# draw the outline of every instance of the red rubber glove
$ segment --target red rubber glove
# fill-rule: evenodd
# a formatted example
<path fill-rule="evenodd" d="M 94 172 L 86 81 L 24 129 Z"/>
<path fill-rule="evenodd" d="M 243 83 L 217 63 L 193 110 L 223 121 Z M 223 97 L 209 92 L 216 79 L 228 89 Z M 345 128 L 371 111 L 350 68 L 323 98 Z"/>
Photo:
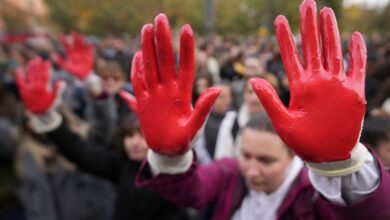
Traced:
<path fill-rule="evenodd" d="M 57 54 L 54 57 L 55 62 L 62 68 L 79 79 L 84 80 L 92 73 L 93 67 L 94 51 L 93 46 L 85 43 L 83 36 L 76 33 L 77 32 L 72 32 L 70 38 L 71 42 L 69 42 L 66 36 L 62 35 L 61 40 L 63 46 L 66 52 L 66 60 Z"/>
<path fill-rule="evenodd" d="M 336 19 L 332 10 L 328 7 L 321 10 L 320 19 L 322 46 L 323 53 L 321 55 L 320 39 L 315 2 L 311 0 L 305 0 L 300 7 L 300 24 L 304 61 L 304 66 L 300 60 L 298 51 L 295 46 L 287 20 L 284 16 L 278 16 L 275 21 L 276 34 L 284 66 L 290 85 L 291 100 L 288 109 L 284 107 L 271 85 L 261 79 L 253 79 L 250 83 L 271 119 L 276 130 L 284 142 L 302 158 L 307 161 L 316 163 L 346 160 L 351 157 L 351 152 L 358 142 L 364 116 L 366 103 L 364 91 L 366 60 L 366 49 L 364 41 L 360 33 L 353 33 L 350 45 L 350 60 L 348 74 L 344 74 L 343 59 Z"/>
<path fill-rule="evenodd" d="M 36 58 L 28 63 L 27 67 L 27 71 L 26 75 L 20 67 L 16 71 L 16 82 L 24 105 L 27 109 L 33 113 L 38 114 L 42 114 L 47 112 L 55 106 L 57 98 L 60 96 L 60 90 L 64 89 L 65 83 L 61 81 L 56 82 L 53 88 L 51 87 L 50 76 L 50 71 L 51 65 L 49 61 L 44 61 L 40 58 Z"/>
<path fill-rule="evenodd" d="M 183 154 L 188 151 L 189 144 L 205 120 L 220 91 L 218 88 L 211 88 L 202 95 L 193 110 L 191 104 L 191 94 L 195 71 L 194 56 L 194 40 L 192 31 L 190 25 L 184 25 L 181 32 L 180 47 L 180 62 L 178 70 L 176 74 L 173 48 L 172 48 L 169 24 L 167 18 L 163 13 L 156 17 L 154 26 L 150 24 L 145 25 L 142 30 L 142 52 L 138 52 L 133 59 L 131 78 L 135 93 L 136 100 L 132 99 L 125 92 L 121 92 L 122 97 L 126 100 L 129 106 L 136 106 L 136 110 L 139 117 L 143 133 L 149 147 L 155 152 L 172 157 Z"/>

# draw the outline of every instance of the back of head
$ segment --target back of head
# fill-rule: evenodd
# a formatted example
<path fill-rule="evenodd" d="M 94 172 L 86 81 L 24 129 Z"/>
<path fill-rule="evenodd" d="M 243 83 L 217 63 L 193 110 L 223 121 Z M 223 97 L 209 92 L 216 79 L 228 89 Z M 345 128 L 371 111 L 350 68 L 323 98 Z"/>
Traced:
<path fill-rule="evenodd" d="M 250 118 L 248 122 L 244 127 L 244 129 L 247 128 L 259 131 L 265 131 L 276 134 L 271 121 L 270 120 L 268 116 L 265 112 L 259 112 Z"/>

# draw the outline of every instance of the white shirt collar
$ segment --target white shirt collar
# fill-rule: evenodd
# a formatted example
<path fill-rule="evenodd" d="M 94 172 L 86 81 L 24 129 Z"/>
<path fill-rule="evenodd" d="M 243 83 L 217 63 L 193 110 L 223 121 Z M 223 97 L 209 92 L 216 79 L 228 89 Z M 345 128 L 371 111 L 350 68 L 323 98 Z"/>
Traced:
<path fill-rule="evenodd" d="M 296 178 L 304 165 L 302 161 L 299 157 L 295 156 L 289 166 L 286 170 L 284 179 L 282 183 L 274 193 L 268 194 L 261 192 L 256 192 L 252 190 L 249 190 L 249 194 L 245 196 L 240 208 L 233 214 L 232 220 L 256 220 L 254 219 L 272 220 L 276 219 L 276 214 L 279 207 L 282 203 L 290 188 L 293 182 Z"/>

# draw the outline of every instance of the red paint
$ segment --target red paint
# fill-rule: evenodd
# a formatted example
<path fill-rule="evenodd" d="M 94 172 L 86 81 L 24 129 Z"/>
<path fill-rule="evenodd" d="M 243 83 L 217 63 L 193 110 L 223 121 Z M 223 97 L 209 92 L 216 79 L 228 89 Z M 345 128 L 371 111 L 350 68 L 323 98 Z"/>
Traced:
<path fill-rule="evenodd" d="M 20 67 L 16 71 L 16 82 L 25 108 L 34 113 L 38 114 L 47 112 L 53 105 L 55 101 L 57 96 L 58 90 L 63 82 L 59 81 L 55 83 L 54 88 L 51 87 L 49 70 L 50 72 L 51 65 L 49 61 L 44 61 L 40 58 L 36 58 L 28 63 L 26 71 L 28 72 L 25 75 Z"/>
<path fill-rule="evenodd" d="M 71 37 L 70 35 L 71 41 L 70 43 L 65 35 L 61 35 L 61 42 L 66 52 L 66 59 L 63 59 L 61 56 L 57 55 L 54 58 L 57 64 L 62 68 L 79 79 L 83 80 L 91 73 L 93 69 L 94 49 L 92 45 L 85 43 L 83 36 L 76 33 L 77 32 L 72 32 Z"/>
<path fill-rule="evenodd" d="M 194 80 L 195 69 L 194 56 L 194 41 L 192 29 L 189 25 L 184 25 L 181 32 L 180 47 L 180 62 L 178 71 L 176 71 L 174 57 L 174 53 L 171 41 L 170 29 L 167 17 L 163 14 L 159 14 L 155 19 L 154 25 L 150 24 L 146 24 L 142 30 L 142 50 L 136 54 L 133 60 L 131 78 L 134 89 L 136 100 L 133 99 L 124 92 L 120 92 L 122 96 L 130 106 L 136 106 L 136 111 L 139 117 L 143 133 L 149 147 L 157 153 L 173 156 L 185 153 L 188 149 L 190 142 L 204 122 L 220 91 L 216 88 L 212 88 L 205 92 L 199 99 L 194 109 L 192 109 L 191 100 L 192 85 Z"/>
<path fill-rule="evenodd" d="M 365 102 L 364 87 L 366 71 L 366 47 L 360 32 L 353 33 L 350 46 L 350 60 L 348 72 L 344 73 L 339 33 L 334 12 L 329 8 L 324 8 L 320 14 L 320 31 L 318 26 L 315 0 L 305 0 L 300 7 L 300 23 L 304 63 L 302 63 L 293 41 L 291 32 L 286 17 L 278 16 L 275 21 L 276 34 L 285 70 L 289 80 L 291 98 L 289 107 L 285 108 L 273 88 L 265 81 L 261 79 L 251 79 L 251 85 L 268 113 L 276 130 L 284 142 L 302 158 L 310 162 L 328 162 L 349 159 L 352 150 L 358 141 L 365 112 Z M 320 36 L 322 40 L 322 53 L 320 45 Z"/>

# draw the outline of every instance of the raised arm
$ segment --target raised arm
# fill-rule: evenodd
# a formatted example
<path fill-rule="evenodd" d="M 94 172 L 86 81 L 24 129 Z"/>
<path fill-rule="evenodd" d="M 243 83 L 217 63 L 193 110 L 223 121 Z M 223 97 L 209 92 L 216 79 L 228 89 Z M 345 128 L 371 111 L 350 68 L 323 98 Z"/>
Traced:
<path fill-rule="evenodd" d="M 18 69 L 16 76 L 16 80 L 21 97 L 29 119 L 29 125 L 35 132 L 48 134 L 51 139 L 65 156 L 70 160 L 76 163 L 80 168 L 84 170 L 111 180 L 114 180 L 117 173 L 120 161 L 120 156 L 87 143 L 63 125 L 61 115 L 56 112 L 56 107 L 61 101 L 61 95 L 64 88 L 64 83 L 60 81 L 55 83 L 53 86 L 50 80 L 50 63 L 39 58 L 29 61 L 25 74 L 22 69 Z"/>
<path fill-rule="evenodd" d="M 191 94 L 195 71 L 194 56 L 194 39 L 190 25 L 184 25 L 181 31 L 180 44 L 180 61 L 178 70 L 176 70 L 168 20 L 164 14 L 160 14 L 155 19 L 155 23 L 145 25 L 142 30 L 142 50 L 135 55 L 132 67 L 131 77 L 136 99 L 125 92 L 121 93 L 122 97 L 126 100 L 129 106 L 136 111 L 139 117 L 142 130 L 150 150 L 148 154 L 148 164 L 155 174 L 160 174 L 149 180 L 143 180 L 139 179 L 138 183 L 147 187 L 151 187 L 173 201 L 182 204 L 193 206 L 199 206 L 213 200 L 221 189 L 224 175 L 218 166 L 211 166 L 210 169 L 202 168 L 193 163 L 193 153 L 189 148 L 191 141 L 204 122 L 219 92 L 218 88 L 212 88 L 206 91 L 199 99 L 193 109 L 191 105 Z M 171 184 L 161 184 L 167 181 Z"/>
<path fill-rule="evenodd" d="M 320 14 L 320 27 L 318 26 L 316 5 L 314 0 L 304 0 L 300 7 L 300 24 L 303 55 L 303 63 L 295 45 L 292 36 L 287 20 L 284 16 L 278 16 L 275 21 L 276 34 L 284 66 L 290 85 L 291 100 L 287 109 L 282 103 L 271 85 L 261 79 L 252 79 L 251 84 L 271 119 L 274 127 L 284 142 L 299 156 L 306 161 L 309 168 L 310 179 L 315 188 L 329 200 L 336 204 L 355 204 L 369 197 L 377 189 L 388 194 L 389 189 L 383 191 L 383 186 L 377 188 L 383 181 L 387 182 L 389 178 L 364 145 L 358 143 L 365 112 L 366 103 L 364 90 L 366 71 L 366 48 L 363 38 L 360 33 L 356 32 L 352 34 L 350 45 L 350 61 L 348 71 L 344 71 L 340 39 L 335 16 L 331 8 L 324 8 Z M 384 201 L 390 201 L 389 197 Z"/>

